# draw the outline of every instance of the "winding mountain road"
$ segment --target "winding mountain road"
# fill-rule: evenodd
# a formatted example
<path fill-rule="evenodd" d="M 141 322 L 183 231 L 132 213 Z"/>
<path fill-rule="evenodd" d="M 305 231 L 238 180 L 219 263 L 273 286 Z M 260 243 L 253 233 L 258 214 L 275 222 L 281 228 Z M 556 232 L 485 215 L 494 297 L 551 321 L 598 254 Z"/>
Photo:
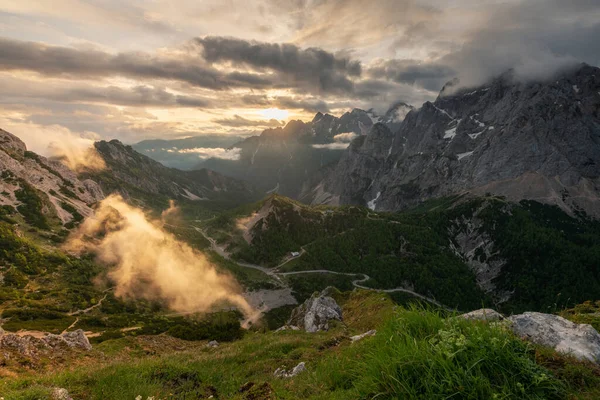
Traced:
<path fill-rule="evenodd" d="M 346 273 L 322 269 L 318 270 L 295 271 L 289 272 L 275 272 L 281 267 L 291 261 L 300 257 L 306 253 L 305 246 L 301 246 L 301 251 L 299 255 L 288 259 L 272 269 L 253 264 L 238 261 L 231 259 L 228 253 L 216 243 L 214 239 L 210 237 L 200 228 L 193 227 L 209 241 L 211 245 L 211 249 L 226 259 L 231 261 L 242 267 L 255 269 L 260 271 L 275 279 L 284 287 L 289 287 L 281 278 L 286 276 L 306 274 L 331 274 L 347 276 L 362 276 L 362 279 L 356 279 L 351 282 L 353 286 L 361 289 L 385 293 L 403 292 L 411 295 L 448 310 L 453 310 L 434 299 L 405 288 L 400 287 L 391 289 L 378 289 L 365 286 L 361 284 L 372 278 L 363 273 Z"/>

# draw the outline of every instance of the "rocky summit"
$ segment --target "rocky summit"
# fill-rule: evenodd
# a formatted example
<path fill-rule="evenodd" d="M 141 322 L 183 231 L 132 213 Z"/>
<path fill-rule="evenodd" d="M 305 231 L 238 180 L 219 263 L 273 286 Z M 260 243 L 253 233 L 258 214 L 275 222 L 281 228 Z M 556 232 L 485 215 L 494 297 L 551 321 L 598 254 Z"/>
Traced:
<path fill-rule="evenodd" d="M 303 197 L 315 203 L 363 205 L 375 210 L 390 211 L 403 209 L 431 198 L 466 192 L 478 194 L 493 193 L 516 201 L 527 199 L 556 205 L 570 213 L 584 212 L 598 217 L 600 212 L 600 68 L 582 65 L 544 81 L 521 81 L 512 70 L 479 87 L 461 89 L 456 81 L 446 84 L 434 102 L 426 102 L 420 109 L 409 112 L 396 132 L 381 124 L 376 124 L 367 135 L 355 139 L 337 164 L 326 177 L 303 193 Z"/>

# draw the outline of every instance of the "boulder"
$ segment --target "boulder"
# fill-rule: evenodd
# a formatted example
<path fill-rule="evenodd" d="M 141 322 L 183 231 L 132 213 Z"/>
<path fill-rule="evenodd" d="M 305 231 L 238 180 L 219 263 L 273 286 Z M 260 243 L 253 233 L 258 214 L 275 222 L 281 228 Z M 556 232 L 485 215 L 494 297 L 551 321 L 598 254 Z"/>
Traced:
<path fill-rule="evenodd" d="M 550 347 L 559 352 L 569 354 L 581 360 L 588 360 L 596 363 L 600 363 L 600 334 L 591 326 L 587 324 L 577 324 L 567 320 L 559 316 L 535 312 L 525 312 L 527 313 L 512 316 L 508 318 L 512 331 L 517 335 L 522 338 L 542 346 Z"/>
<path fill-rule="evenodd" d="M 48 334 L 44 337 L 41 340 L 51 347 L 54 348 L 64 344 L 65 345 L 71 348 L 76 348 L 86 350 L 91 350 L 92 348 L 90 343 L 83 330 L 79 329 L 72 332 L 67 332 L 60 335 Z"/>
<path fill-rule="evenodd" d="M 301 305 L 293 310 L 287 325 L 299 327 L 307 332 L 315 332 L 329 329 L 329 322 L 333 320 L 342 321 L 342 310 L 333 298 L 330 297 L 331 289 L 327 288 L 323 292 L 314 294 Z"/>
<path fill-rule="evenodd" d="M 492 309 L 484 308 L 483 309 L 475 310 L 458 316 L 467 320 L 486 321 L 499 321 L 505 318 L 499 313 Z"/>
<path fill-rule="evenodd" d="M 300 362 L 299 364 L 290 371 L 289 372 L 284 369 L 285 368 L 279 368 L 275 370 L 274 375 L 275 377 L 284 378 L 289 378 L 293 377 L 306 370 L 305 364 L 304 362 Z"/>
<path fill-rule="evenodd" d="M 54 400 L 73 400 L 66 389 L 62 388 L 54 388 L 51 395 L 51 399 Z"/>
<path fill-rule="evenodd" d="M 206 346 L 211 348 L 215 348 L 219 346 L 219 343 L 215 340 L 211 340 L 213 341 L 208 342 Z"/>
<path fill-rule="evenodd" d="M 357 335 L 350 337 L 351 342 L 355 342 L 360 340 L 366 337 L 375 335 L 377 331 L 375 330 L 371 330 L 369 331 L 359 335 Z"/>
<path fill-rule="evenodd" d="M 285 325 L 275 330 L 275 332 L 279 332 L 289 330 L 297 331 L 301 329 L 300 328 L 296 326 Z"/>
<path fill-rule="evenodd" d="M 91 350 L 92 347 L 87 337 L 82 329 L 79 329 L 72 332 L 63 333 L 61 336 L 64 338 L 68 346 L 74 348 L 79 348 L 85 350 Z"/>

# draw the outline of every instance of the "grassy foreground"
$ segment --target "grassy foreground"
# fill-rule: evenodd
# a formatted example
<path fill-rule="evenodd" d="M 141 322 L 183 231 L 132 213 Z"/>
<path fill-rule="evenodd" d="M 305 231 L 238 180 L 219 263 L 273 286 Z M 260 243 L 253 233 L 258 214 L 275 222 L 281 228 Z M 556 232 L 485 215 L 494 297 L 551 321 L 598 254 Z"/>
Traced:
<path fill-rule="evenodd" d="M 53 387 L 66 388 L 74 399 L 149 399 L 194 399 L 209 398 L 232 399 L 569 399 L 600 399 L 600 369 L 592 364 L 578 362 L 549 350 L 536 348 L 516 338 L 501 325 L 466 321 L 417 307 L 396 307 L 387 296 L 363 290 L 339 295 L 338 301 L 343 305 L 345 322 L 327 332 L 312 334 L 294 331 L 274 332 L 248 332 L 243 339 L 210 349 L 202 342 L 187 342 L 164 336 L 131 337 L 105 341 L 69 367 L 57 364 L 51 373 L 40 374 L 33 371 L 17 375 L 5 372 L 0 381 L 0 396 L 6 399 L 48 399 Z M 302 361 L 306 363 L 307 370 L 291 379 L 274 378 L 273 371 L 280 366 L 291 368 Z M 379 331 L 375 335 L 351 344 L 349 337 L 374 328 Z"/>

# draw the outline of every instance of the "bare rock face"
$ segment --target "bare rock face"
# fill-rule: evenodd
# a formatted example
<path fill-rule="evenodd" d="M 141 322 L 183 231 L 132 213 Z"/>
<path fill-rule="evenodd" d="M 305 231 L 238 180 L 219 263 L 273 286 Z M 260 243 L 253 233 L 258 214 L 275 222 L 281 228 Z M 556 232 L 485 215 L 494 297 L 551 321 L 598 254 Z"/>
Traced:
<path fill-rule="evenodd" d="M 287 371 L 283 368 L 277 368 L 274 374 L 275 377 L 284 378 L 290 378 L 296 376 L 302 372 L 306 370 L 305 363 L 301 362 L 290 371 Z"/>
<path fill-rule="evenodd" d="M 576 324 L 559 316 L 534 312 L 525 312 L 527 313 L 512 316 L 507 319 L 511 322 L 511 328 L 515 334 L 525 339 L 542 346 L 550 347 L 561 353 L 570 354 L 581 360 L 588 360 L 596 363 L 600 363 L 600 334 L 591 326 L 587 324 Z"/>
<path fill-rule="evenodd" d="M 93 348 L 82 330 L 80 329 L 75 331 L 64 333 L 60 335 L 52 334 L 48 334 L 40 339 L 34 337 L 29 335 L 22 336 L 12 333 L 0 332 L 0 354 L 5 358 L 10 358 L 14 355 L 35 359 L 41 354 L 51 355 L 53 353 L 59 351 L 69 351 L 73 349 L 88 351 Z"/>
<path fill-rule="evenodd" d="M 483 321 L 490 321 L 490 322 L 503 320 L 505 318 L 501 314 L 492 309 L 485 308 L 483 309 L 475 310 L 468 313 L 462 314 L 458 317 L 468 320 Z"/>
<path fill-rule="evenodd" d="M 60 335 L 60 336 L 68 346 L 72 348 L 76 348 L 84 350 L 91 350 L 92 347 L 88 339 L 85 335 L 84 331 L 81 328 L 72 332 L 67 332 Z"/>
<path fill-rule="evenodd" d="M 535 200 L 556 205 L 568 212 L 584 209 L 589 215 L 600 216 L 600 77 L 600 69 L 585 64 L 547 81 L 519 81 L 511 71 L 478 88 L 444 88 L 435 102 L 426 102 L 420 109 L 409 112 L 397 130 L 392 132 L 376 124 L 367 135 L 356 138 L 347 149 L 335 168 L 311 190 L 312 201 L 370 206 L 379 211 L 394 211 L 409 207 L 427 199 L 459 193 L 470 192 L 477 194 L 491 193 L 506 196 L 510 201 Z M 311 199 L 306 192 L 302 198 Z"/>
<path fill-rule="evenodd" d="M 297 326 L 306 331 L 312 333 L 329 329 L 329 322 L 333 320 L 342 321 L 342 310 L 333 298 L 329 294 L 329 287 L 322 292 L 314 294 L 300 306 L 293 310 L 290 319 L 286 325 Z"/>
<path fill-rule="evenodd" d="M 104 194 L 98 185 L 92 181 L 80 181 L 75 173 L 60 162 L 52 160 L 28 151 L 24 143 L 17 137 L 5 131 L 0 129 L 0 171 L 1 175 L 0 184 L 0 205 L 6 205 L 16 208 L 22 203 L 18 198 L 19 191 L 25 189 L 35 192 L 40 199 L 41 207 L 39 211 L 47 217 L 57 217 L 63 224 L 80 219 L 93 213 L 90 206 L 104 198 Z"/>

